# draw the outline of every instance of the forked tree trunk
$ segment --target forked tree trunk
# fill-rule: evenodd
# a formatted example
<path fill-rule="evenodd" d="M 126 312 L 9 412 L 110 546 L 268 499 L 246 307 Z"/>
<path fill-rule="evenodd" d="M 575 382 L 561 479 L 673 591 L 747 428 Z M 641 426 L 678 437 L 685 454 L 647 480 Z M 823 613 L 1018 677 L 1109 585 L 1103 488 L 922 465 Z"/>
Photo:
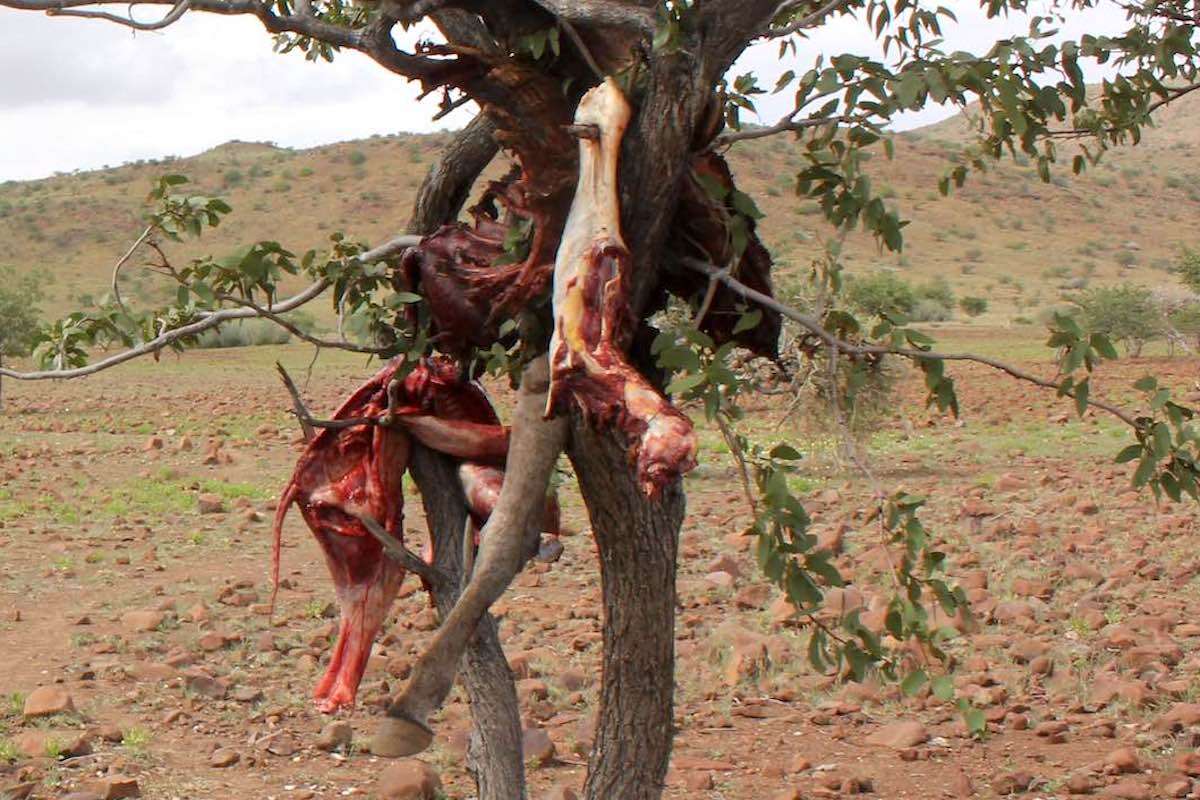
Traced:
<path fill-rule="evenodd" d="M 477 782 L 479 800 L 524 800 L 526 796 L 519 707 L 513 678 L 499 640 L 496 620 L 486 613 L 466 651 L 461 673 L 468 698 L 474 726 L 468 749 L 468 767 Z M 421 493 L 429 530 L 434 542 L 435 564 L 449 579 L 445 584 L 434 588 L 434 600 L 443 619 L 449 613 L 458 597 L 462 570 L 462 533 L 466 518 L 466 505 L 453 462 L 416 443 L 410 465 L 411 474 L 419 487 L 425 487 Z"/>
<path fill-rule="evenodd" d="M 484 615 L 467 649 L 461 675 L 467 693 L 474 726 L 468 749 L 468 767 L 476 781 L 479 800 L 526 800 L 519 708 L 514 681 L 500 643 L 496 621 L 489 613 Z M 466 518 L 466 505 L 454 462 L 415 443 L 409 470 L 420 491 L 438 567 L 450 578 L 446 586 L 435 587 L 434 600 L 443 619 L 453 606 L 460 592 L 462 569 L 462 534 Z M 419 192 L 407 232 L 425 236 L 456 217 L 474 181 L 498 151 L 492 136 L 493 124 L 482 114 L 458 134 L 428 173 Z"/>
<path fill-rule="evenodd" d="M 658 501 L 648 501 L 640 491 L 619 434 L 593 431 L 575 419 L 568 449 L 590 517 L 599 555 L 605 616 L 603 624 L 603 668 L 599 716 L 585 790 L 586 800 L 657 800 L 662 794 L 673 738 L 675 578 L 679 531 L 684 515 L 684 494 L 679 483 L 667 487 Z"/>

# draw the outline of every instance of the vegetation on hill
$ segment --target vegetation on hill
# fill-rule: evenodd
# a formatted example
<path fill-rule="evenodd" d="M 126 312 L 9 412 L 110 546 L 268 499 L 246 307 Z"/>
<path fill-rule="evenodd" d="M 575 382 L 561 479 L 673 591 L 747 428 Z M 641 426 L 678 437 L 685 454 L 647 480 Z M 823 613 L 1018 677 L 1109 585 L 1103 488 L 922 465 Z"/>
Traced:
<path fill-rule="evenodd" d="M 851 233 L 841 247 L 848 272 L 861 276 L 891 270 L 917 285 L 941 277 L 954 296 L 986 299 L 985 322 L 1006 323 L 1021 317 L 1033 318 L 1081 289 L 1125 283 L 1151 287 L 1167 282 L 1184 249 L 1197 244 L 1187 221 L 1200 211 L 1200 169 L 1188 157 L 1200 143 L 1199 103 L 1189 98 L 1161 111 L 1163 127 L 1149 132 L 1138 147 L 1113 151 L 1084 175 L 1043 184 L 1033 164 L 1020 158 L 996 165 L 987 173 L 974 175 L 950 197 L 939 196 L 937 180 L 962 157 L 969 138 L 961 117 L 898 135 L 894 160 L 876 159 L 869 169 L 887 203 L 913 222 L 906 229 L 902 254 L 882 252 L 869 234 Z M 50 313 L 98 300 L 106 291 L 114 259 L 142 228 L 139 211 L 146 188 L 165 171 L 188 174 L 203 192 L 224 196 L 237 211 L 220 230 L 181 250 L 181 257 L 222 250 L 268 234 L 297 251 L 324 245 L 327 234 L 338 229 L 375 244 L 404 227 L 395 210 L 408 207 L 430 162 L 450 134 L 384 136 L 297 151 L 262 143 L 231 142 L 191 158 L 171 158 L 34 181 L 0 183 L 0 232 L 6 243 L 5 260 L 24 274 L 39 272 L 45 276 Z M 791 187 L 802 159 L 790 141 L 774 138 L 737 143 L 731 153 L 732 168 L 766 213 L 760 230 L 780 263 L 779 280 L 804 276 L 832 233 L 815 202 L 796 198 Z M 161 301 L 172 288 L 131 270 L 128 280 L 136 298 Z M 505 168 L 499 159 L 484 178 L 497 177 Z"/>

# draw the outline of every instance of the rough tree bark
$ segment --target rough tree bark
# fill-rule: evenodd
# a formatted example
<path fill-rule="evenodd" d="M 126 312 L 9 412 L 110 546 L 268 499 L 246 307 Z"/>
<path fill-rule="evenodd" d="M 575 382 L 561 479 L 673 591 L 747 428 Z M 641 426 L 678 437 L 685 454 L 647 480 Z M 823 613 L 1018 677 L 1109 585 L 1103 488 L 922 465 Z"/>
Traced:
<path fill-rule="evenodd" d="M 526 794 L 519 707 L 514 680 L 499 640 L 496 620 L 489 614 L 485 614 L 467 648 L 462 673 L 474 725 L 467 753 L 468 767 L 475 779 L 480 800 L 525 800 Z M 450 578 L 445 585 L 434 587 L 434 601 L 443 619 L 459 597 L 462 571 L 462 533 L 467 517 L 467 507 L 454 461 L 415 442 L 409 470 L 420 492 L 438 569 Z M 472 184 L 496 154 L 492 123 L 482 114 L 459 133 L 427 174 L 415 202 L 407 233 L 426 235 L 457 216 L 468 196 Z"/>
<path fill-rule="evenodd" d="M 484 614 L 467 648 L 462 669 L 463 683 L 467 693 L 474 726 L 467 753 L 468 767 L 475 777 L 480 800 L 523 800 L 526 796 L 519 708 L 514 681 L 499 640 L 496 620 L 489 614 Z M 456 466 L 451 460 L 418 444 L 414 448 L 409 470 L 418 486 L 428 488 L 421 493 L 428 527 L 434 544 L 435 566 L 450 579 L 433 589 L 434 601 L 442 618 L 449 614 L 459 596 L 462 571 L 462 533 L 467 514 Z"/>
<path fill-rule="evenodd" d="M 655 800 L 661 796 L 670 756 L 673 731 L 675 576 L 679 531 L 684 515 L 684 495 L 679 481 L 667 487 L 656 502 L 646 499 L 628 462 L 627 447 L 619 434 L 592 430 L 576 422 L 568 448 L 590 516 L 600 560 L 605 617 L 603 627 L 603 669 L 599 716 L 585 790 L 587 800 Z"/>

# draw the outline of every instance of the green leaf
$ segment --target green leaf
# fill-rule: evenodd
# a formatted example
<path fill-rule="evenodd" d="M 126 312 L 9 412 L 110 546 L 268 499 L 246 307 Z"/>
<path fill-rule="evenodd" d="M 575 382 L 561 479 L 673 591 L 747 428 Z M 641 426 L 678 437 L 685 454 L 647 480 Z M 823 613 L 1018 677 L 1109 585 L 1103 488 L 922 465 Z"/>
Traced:
<path fill-rule="evenodd" d="M 932 679 L 931 686 L 931 691 L 935 697 L 943 701 L 949 701 L 955 696 L 955 689 L 952 678 L 947 675 L 939 675 Z"/>
<path fill-rule="evenodd" d="M 1117 455 L 1115 459 L 1115 463 L 1127 463 L 1141 456 L 1144 450 L 1143 444 L 1131 444 L 1122 449 Z"/>
<path fill-rule="evenodd" d="M 683 394 L 707 382 L 709 376 L 705 373 L 693 373 L 678 377 L 669 384 L 666 389 L 666 394 Z"/>
<path fill-rule="evenodd" d="M 1083 417 L 1088 408 L 1089 386 L 1089 379 L 1085 378 L 1076 385 L 1074 391 L 1075 407 L 1079 416 Z"/>
<path fill-rule="evenodd" d="M 905 677 L 900 685 L 901 690 L 906 696 L 913 697 L 928 681 L 928 677 L 923 669 L 916 669 Z"/>
<path fill-rule="evenodd" d="M 1158 386 L 1157 380 L 1154 376 L 1148 375 L 1134 382 L 1133 387 L 1138 390 L 1144 392 L 1151 392 L 1156 390 Z"/>
<path fill-rule="evenodd" d="M 784 442 L 773 447 L 769 454 L 771 458 L 783 460 L 798 460 L 803 457 L 801 453 L 792 446 Z"/>

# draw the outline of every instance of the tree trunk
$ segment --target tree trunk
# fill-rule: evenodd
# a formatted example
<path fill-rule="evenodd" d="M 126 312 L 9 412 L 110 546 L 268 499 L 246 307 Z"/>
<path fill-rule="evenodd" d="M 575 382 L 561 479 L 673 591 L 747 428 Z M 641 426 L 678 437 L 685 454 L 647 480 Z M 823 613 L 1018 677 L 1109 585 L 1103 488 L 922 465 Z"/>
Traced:
<path fill-rule="evenodd" d="M 479 800 L 526 800 L 526 793 L 519 708 L 513 677 L 500 644 L 496 621 L 490 614 L 485 614 L 466 650 L 461 674 L 469 701 L 474 727 L 468 749 L 468 767 L 476 781 Z M 450 612 L 460 593 L 462 569 L 462 532 L 467 518 L 466 505 L 454 462 L 415 442 L 409 471 L 420 490 L 437 565 L 450 579 L 447 585 L 434 587 L 434 601 L 442 618 Z M 498 150 L 492 136 L 494 125 L 482 114 L 459 133 L 424 178 L 408 227 L 408 233 L 427 235 L 457 216 L 473 183 Z"/>
<path fill-rule="evenodd" d="M 467 648 L 461 673 L 468 697 L 474 726 L 468 749 L 468 767 L 476 779 L 479 800 L 526 800 L 519 707 L 513 678 L 499 640 L 496 621 L 490 614 L 485 614 Z M 444 585 L 434 587 L 433 595 L 440 615 L 444 618 L 451 610 L 459 595 L 462 570 L 462 533 L 466 519 L 466 506 L 454 462 L 415 443 L 409 469 L 419 487 L 430 533 L 434 543 L 435 565 L 451 579 Z"/>
<path fill-rule="evenodd" d="M 605 615 L 603 629 L 604 654 L 599 716 L 585 791 L 586 800 L 656 800 L 662 794 L 673 738 L 675 575 L 679 531 L 684 514 L 684 494 L 680 483 L 667 487 L 658 502 L 645 499 L 629 466 L 627 450 L 618 433 L 593 431 L 575 418 L 568 450 L 588 509 L 599 554 Z"/>

